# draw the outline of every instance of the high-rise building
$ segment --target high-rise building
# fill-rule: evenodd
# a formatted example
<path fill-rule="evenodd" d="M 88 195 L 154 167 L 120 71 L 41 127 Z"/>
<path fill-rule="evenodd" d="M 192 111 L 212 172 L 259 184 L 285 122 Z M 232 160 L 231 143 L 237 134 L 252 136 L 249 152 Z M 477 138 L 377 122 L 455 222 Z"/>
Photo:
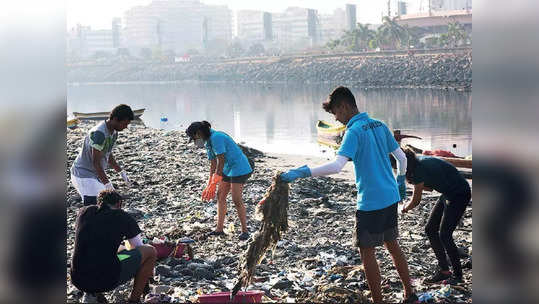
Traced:
<path fill-rule="evenodd" d="M 398 16 L 405 15 L 407 14 L 407 3 L 403 1 L 398 1 L 397 4 L 397 12 Z"/>
<path fill-rule="evenodd" d="M 346 25 L 345 10 L 341 8 L 338 8 L 334 10 L 333 14 L 325 14 L 319 16 L 320 20 L 320 43 L 324 44 L 332 40 L 340 38 L 346 29 Z"/>
<path fill-rule="evenodd" d="M 356 27 L 357 22 L 356 13 L 356 5 L 352 4 L 346 4 L 345 9 L 346 31 L 347 30 L 354 30 Z"/>
<path fill-rule="evenodd" d="M 74 57 L 86 58 L 94 56 L 99 52 L 107 53 L 113 55 L 118 48 L 114 46 L 113 39 L 113 34 L 112 30 L 105 29 L 101 30 L 92 30 L 90 26 L 77 25 L 68 32 L 67 46 L 68 48 L 68 55 Z"/>
<path fill-rule="evenodd" d="M 113 47 L 118 48 L 120 47 L 121 43 L 121 18 L 113 18 L 112 23 L 112 33 L 113 43 Z"/>
<path fill-rule="evenodd" d="M 159 48 L 163 50 L 170 50 L 181 52 L 191 49 L 202 49 L 209 40 L 218 39 L 229 41 L 232 37 L 232 19 L 231 12 L 227 6 L 213 6 L 205 5 L 198 0 L 153 0 L 149 5 L 133 7 L 124 13 L 126 42 L 129 48 Z"/>
<path fill-rule="evenodd" d="M 251 10 L 241 10 L 237 12 L 237 34 L 239 39 L 245 41 L 249 42 L 268 41 L 273 39 L 273 24 L 272 17 L 271 13 L 261 11 Z"/>
<path fill-rule="evenodd" d="M 230 41 L 232 38 L 232 13 L 230 9 L 225 5 L 202 5 L 202 13 L 207 23 L 207 36 L 208 40 L 223 39 L 221 40 Z"/>
<path fill-rule="evenodd" d="M 319 25 L 318 14 L 316 10 L 312 9 L 296 7 L 289 7 L 282 13 L 275 14 L 273 23 L 275 31 L 275 37 L 280 47 L 285 50 L 301 49 L 303 48 L 315 46 L 318 42 L 319 34 Z"/>

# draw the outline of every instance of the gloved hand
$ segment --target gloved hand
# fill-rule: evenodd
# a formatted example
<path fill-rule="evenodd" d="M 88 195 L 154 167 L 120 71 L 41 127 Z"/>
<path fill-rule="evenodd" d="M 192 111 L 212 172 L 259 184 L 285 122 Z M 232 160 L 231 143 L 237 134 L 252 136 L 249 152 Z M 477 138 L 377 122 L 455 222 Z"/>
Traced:
<path fill-rule="evenodd" d="M 111 182 L 107 182 L 109 183 L 105 184 L 105 189 L 110 190 L 115 190 L 115 189 L 112 184 Z"/>
<path fill-rule="evenodd" d="M 309 167 L 305 165 L 304 166 L 294 169 L 288 171 L 288 172 L 281 174 L 281 180 L 288 183 L 292 182 L 297 179 L 300 178 L 310 177 L 311 175 L 311 171 Z"/>
<path fill-rule="evenodd" d="M 217 184 L 222 181 L 222 176 L 219 175 L 215 173 L 212 176 L 211 181 L 204 191 L 203 190 L 203 195 L 202 197 L 203 201 L 209 201 L 215 198 Z"/>
<path fill-rule="evenodd" d="M 123 170 L 119 173 L 122 178 L 128 187 L 131 187 L 132 185 L 131 181 L 130 180 L 127 175 L 126 171 L 124 170 Z"/>
<path fill-rule="evenodd" d="M 212 175 L 210 175 L 208 181 L 207 185 L 202 192 L 202 197 L 204 201 L 204 197 L 207 195 L 208 189 L 211 183 L 212 179 Z"/>
<path fill-rule="evenodd" d="M 406 198 L 406 190 L 405 175 L 398 175 L 397 178 L 397 182 L 401 201 L 404 201 Z"/>

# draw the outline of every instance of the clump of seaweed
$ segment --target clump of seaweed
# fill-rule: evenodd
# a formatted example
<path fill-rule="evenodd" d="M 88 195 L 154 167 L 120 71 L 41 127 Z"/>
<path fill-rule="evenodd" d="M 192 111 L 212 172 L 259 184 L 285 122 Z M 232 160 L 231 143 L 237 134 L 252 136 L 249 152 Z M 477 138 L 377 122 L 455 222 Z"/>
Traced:
<path fill-rule="evenodd" d="M 255 218 L 263 223 L 260 228 L 254 235 L 239 265 L 239 277 L 231 293 L 231 297 L 235 296 L 242 286 L 245 287 L 250 284 L 256 267 L 262 260 L 268 250 L 274 250 L 283 233 L 287 231 L 288 227 L 289 184 L 281 180 L 280 176 L 283 172 L 277 172 L 273 178 L 272 184 L 263 198 L 257 206 Z"/>

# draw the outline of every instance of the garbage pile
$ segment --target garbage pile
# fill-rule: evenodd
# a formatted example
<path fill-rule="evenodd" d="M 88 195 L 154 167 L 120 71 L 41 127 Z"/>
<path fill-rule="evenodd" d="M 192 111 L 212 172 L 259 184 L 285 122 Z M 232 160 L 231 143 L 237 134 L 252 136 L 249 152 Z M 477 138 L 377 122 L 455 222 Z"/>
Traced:
<path fill-rule="evenodd" d="M 124 208 L 136 218 L 147 240 L 165 237 L 174 243 L 184 236 L 196 241 L 190 244 L 193 251 L 193 259 L 166 258 L 158 261 L 152 283 L 153 293 L 166 294 L 172 302 L 196 302 L 199 295 L 231 290 L 236 282 L 241 257 L 248 248 L 250 241 L 239 241 L 239 220 L 230 198 L 224 237 L 206 236 L 215 228 L 216 206 L 214 202 L 206 203 L 201 201 L 201 192 L 206 184 L 209 166 L 204 150 L 190 146 L 183 132 L 156 130 L 137 125 L 131 126 L 119 135 L 117 146 L 113 150 L 116 159 L 136 184 L 129 190 L 118 175 L 111 170 L 108 174 L 115 188 L 126 197 Z M 276 244 L 275 250 L 263 258 L 254 272 L 248 289 L 264 291 L 263 302 L 300 302 L 357 303 L 369 298 L 369 293 L 358 251 L 352 246 L 356 192 L 354 184 L 327 177 L 300 179 L 289 186 L 288 230 Z M 442 301 L 472 303 L 472 271 L 468 268 L 464 268 L 464 283 L 460 286 L 426 285 L 421 282 L 423 278 L 432 274 L 436 269 L 435 257 L 423 232 L 430 210 L 438 198 L 437 194 L 424 197 L 422 203 L 410 213 L 399 218 L 400 244 L 407 258 L 414 286 L 423 299 L 430 297 L 438 303 Z M 74 242 L 74 229 L 77 212 L 82 205 L 82 201 L 69 181 L 69 169 L 81 145 L 83 138 L 94 123 L 83 122 L 79 129 L 67 131 L 66 206 L 68 218 L 68 229 L 66 254 L 70 263 Z M 271 185 L 277 169 L 269 166 L 270 155 L 257 155 L 255 173 L 245 184 L 244 197 L 247 211 L 249 232 L 253 236 L 262 224 L 254 218 L 257 205 Z M 402 289 L 398 275 L 386 250 L 380 247 L 377 254 L 383 281 L 383 292 L 386 299 L 397 302 L 402 299 Z M 471 266 L 472 240 L 472 208 L 470 204 L 453 237 L 465 256 L 462 263 Z M 127 299 L 132 283 L 128 283 L 105 295 L 110 302 L 120 302 Z M 68 275 L 67 302 L 78 302 L 83 295 L 71 283 Z"/>

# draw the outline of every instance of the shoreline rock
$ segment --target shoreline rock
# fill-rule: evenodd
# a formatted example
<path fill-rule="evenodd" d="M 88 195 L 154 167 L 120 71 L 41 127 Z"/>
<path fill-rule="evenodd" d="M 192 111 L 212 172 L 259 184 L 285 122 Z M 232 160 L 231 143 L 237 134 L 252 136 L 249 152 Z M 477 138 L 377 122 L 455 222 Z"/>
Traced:
<path fill-rule="evenodd" d="M 68 81 L 72 83 L 158 81 L 170 82 L 183 81 L 212 81 L 234 83 L 335 83 L 372 88 L 429 88 L 471 90 L 472 84 L 472 55 L 470 51 L 464 52 L 436 54 L 426 54 L 411 56 L 366 56 L 325 58 L 309 57 L 293 59 L 244 62 L 195 62 L 170 64 L 160 63 L 123 63 L 108 65 L 72 66 L 68 67 Z"/>

